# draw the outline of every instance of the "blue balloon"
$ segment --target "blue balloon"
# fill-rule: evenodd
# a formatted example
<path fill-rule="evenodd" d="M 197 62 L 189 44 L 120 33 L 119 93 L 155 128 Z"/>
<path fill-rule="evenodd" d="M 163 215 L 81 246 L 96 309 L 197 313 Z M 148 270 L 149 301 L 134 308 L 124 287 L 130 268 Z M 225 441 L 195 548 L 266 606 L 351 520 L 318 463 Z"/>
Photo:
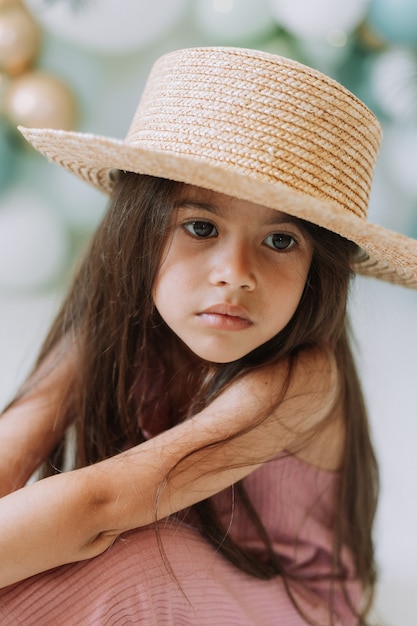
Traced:
<path fill-rule="evenodd" d="M 368 17 L 368 23 L 371 29 L 384 40 L 390 43 L 404 45 L 417 45 L 417 0 L 371 0 Z"/>
<path fill-rule="evenodd" d="M 16 131 L 12 130 L 7 121 L 0 119 L 0 194 L 13 182 L 15 176 L 17 165 L 17 160 L 18 140 L 16 136 Z"/>

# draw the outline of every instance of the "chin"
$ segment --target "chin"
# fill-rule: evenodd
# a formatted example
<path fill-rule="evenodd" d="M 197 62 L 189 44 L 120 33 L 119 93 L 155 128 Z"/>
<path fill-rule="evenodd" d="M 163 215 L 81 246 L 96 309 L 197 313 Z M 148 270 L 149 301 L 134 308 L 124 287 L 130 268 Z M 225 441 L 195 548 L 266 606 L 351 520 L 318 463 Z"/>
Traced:
<path fill-rule="evenodd" d="M 227 354 L 221 353 L 217 350 L 193 350 L 189 348 L 195 355 L 204 361 L 209 363 L 218 364 L 225 364 L 232 363 L 240 359 L 248 354 L 248 352 L 234 352 Z"/>
<path fill-rule="evenodd" d="M 179 337 L 186 348 L 191 354 L 205 362 L 215 364 L 225 364 L 232 363 L 239 360 L 251 352 L 254 348 L 250 347 L 245 350 L 243 345 L 228 345 L 227 339 L 217 337 L 214 341 L 212 337 L 211 340 L 206 342 L 202 341 L 194 341 L 187 337 L 183 336 Z"/>

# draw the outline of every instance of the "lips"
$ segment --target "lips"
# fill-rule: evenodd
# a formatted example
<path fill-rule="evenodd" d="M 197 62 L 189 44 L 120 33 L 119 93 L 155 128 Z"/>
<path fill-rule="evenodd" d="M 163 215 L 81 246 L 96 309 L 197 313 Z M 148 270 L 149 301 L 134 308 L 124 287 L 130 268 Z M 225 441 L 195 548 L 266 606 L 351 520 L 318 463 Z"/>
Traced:
<path fill-rule="evenodd" d="M 235 317 L 251 322 L 250 317 L 246 310 L 242 307 L 237 305 L 233 305 L 225 303 L 222 303 L 209 307 L 200 313 L 203 314 L 215 314 L 227 316 L 231 317 Z"/>
<path fill-rule="evenodd" d="M 242 330 L 247 328 L 253 324 L 253 323 L 247 311 L 242 306 L 234 305 L 223 303 L 211 306 L 197 314 L 198 316 L 204 324 L 212 328 L 223 330 Z"/>

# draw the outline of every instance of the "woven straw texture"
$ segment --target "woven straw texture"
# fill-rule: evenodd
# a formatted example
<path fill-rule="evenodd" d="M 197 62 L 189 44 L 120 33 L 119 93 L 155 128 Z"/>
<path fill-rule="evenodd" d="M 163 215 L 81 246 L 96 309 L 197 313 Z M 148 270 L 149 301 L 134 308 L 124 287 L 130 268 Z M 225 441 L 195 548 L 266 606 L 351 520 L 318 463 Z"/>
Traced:
<path fill-rule="evenodd" d="M 381 130 L 378 121 L 365 105 L 339 84 L 319 72 L 291 60 L 262 52 L 232 48 L 197 48 L 177 51 L 164 56 L 154 65 L 126 139 L 122 141 L 88 134 L 38 129 L 22 129 L 23 134 L 40 152 L 88 182 L 108 193 L 112 187 L 111 169 L 120 169 L 167 178 L 204 187 L 274 208 L 316 223 L 356 242 L 363 251 L 355 266 L 357 271 L 417 289 L 417 242 L 367 222 L 367 210 L 374 166 L 381 139 Z"/>

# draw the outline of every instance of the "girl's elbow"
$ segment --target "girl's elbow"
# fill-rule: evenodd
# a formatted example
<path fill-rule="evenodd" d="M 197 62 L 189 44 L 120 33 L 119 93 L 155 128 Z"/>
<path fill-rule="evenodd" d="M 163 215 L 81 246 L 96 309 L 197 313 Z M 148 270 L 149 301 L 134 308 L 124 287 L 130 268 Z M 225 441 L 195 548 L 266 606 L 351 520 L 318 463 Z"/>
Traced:
<path fill-rule="evenodd" d="M 94 536 L 87 542 L 83 545 L 79 552 L 79 558 L 76 560 L 86 560 L 97 557 L 109 549 L 110 549 L 121 533 L 118 531 L 103 531 Z"/>

